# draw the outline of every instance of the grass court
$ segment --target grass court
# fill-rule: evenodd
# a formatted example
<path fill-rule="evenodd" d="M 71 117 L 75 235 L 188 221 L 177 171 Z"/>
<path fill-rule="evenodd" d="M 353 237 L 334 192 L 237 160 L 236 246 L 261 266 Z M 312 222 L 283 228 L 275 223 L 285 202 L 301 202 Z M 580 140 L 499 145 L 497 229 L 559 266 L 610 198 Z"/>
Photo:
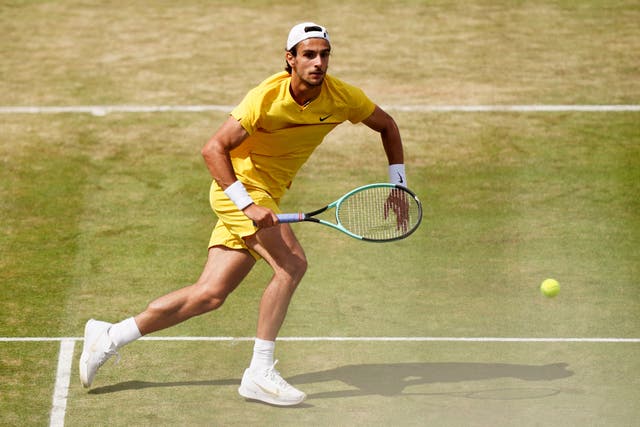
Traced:
<path fill-rule="evenodd" d="M 64 1 L 8 1 L 0 3 L 0 128 L 0 425 L 63 425 L 494 426 L 634 425 L 640 414 L 640 81 L 640 4 L 636 1 L 482 1 L 360 0 L 293 3 L 273 1 Z M 290 26 L 309 19 L 326 26 L 333 42 L 329 73 L 360 87 L 395 117 L 404 138 L 409 185 L 424 202 L 425 216 L 422 227 L 407 240 L 382 245 L 358 242 L 324 227 L 302 224 L 293 226 L 308 255 L 310 269 L 295 295 L 276 350 L 282 375 L 310 396 L 300 407 L 280 408 L 245 401 L 236 391 L 250 358 L 259 298 L 271 272 L 260 263 L 221 309 L 122 348 L 120 364 L 106 363 L 89 392 L 81 387 L 77 374 L 84 324 L 90 316 L 113 322 L 140 312 L 151 299 L 196 280 L 205 261 L 208 238 L 215 219 L 207 203 L 210 178 L 198 151 L 248 89 L 284 67 L 284 43 Z M 334 130 L 302 169 L 282 205 L 285 210 L 310 209 L 326 203 L 354 187 L 388 179 L 380 138 L 365 127 L 346 123 Z M 547 276 L 558 280 L 562 288 L 556 299 L 543 298 L 537 287 Z M 68 107 L 89 106 L 82 112 L 28 112 L 17 107 Z M 218 109 L 146 111 L 141 106 L 199 106 Z"/>

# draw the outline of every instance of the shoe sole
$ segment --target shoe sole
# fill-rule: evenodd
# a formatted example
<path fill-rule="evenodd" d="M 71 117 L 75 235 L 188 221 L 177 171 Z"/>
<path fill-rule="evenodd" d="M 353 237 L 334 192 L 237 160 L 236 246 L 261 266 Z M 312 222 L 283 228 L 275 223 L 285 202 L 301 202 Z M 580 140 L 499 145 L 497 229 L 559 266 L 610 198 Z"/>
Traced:
<path fill-rule="evenodd" d="M 302 403 L 305 399 L 307 395 L 303 395 L 301 399 L 294 401 L 283 401 L 265 394 L 259 393 L 254 392 L 247 388 L 242 385 L 238 388 L 238 393 L 243 397 L 250 400 L 258 401 L 266 403 L 277 406 L 293 406 Z"/>
<path fill-rule="evenodd" d="M 95 334 L 95 338 L 92 342 L 88 338 L 88 332 L 90 328 L 90 325 L 96 324 L 105 323 L 94 319 L 90 319 L 85 326 L 83 344 L 83 351 L 82 351 L 79 363 L 79 374 L 82 385 L 86 388 L 90 387 L 93 381 L 93 378 L 89 379 L 88 365 L 92 354 L 96 351 L 94 347 L 99 339 L 99 334 Z M 97 368 L 94 376 L 97 371 Z"/>
<path fill-rule="evenodd" d="M 299 399 L 293 400 L 283 400 L 277 396 L 271 395 L 254 387 L 249 387 L 254 382 L 246 378 L 248 368 L 244 374 L 239 388 L 238 389 L 238 393 L 243 397 L 250 400 L 257 401 L 277 406 L 293 406 L 301 403 L 307 398 L 306 394 L 302 393 L 302 395 Z"/>
<path fill-rule="evenodd" d="M 79 365 L 79 374 L 82 385 L 86 388 L 90 387 L 92 382 L 88 378 L 88 361 L 90 357 L 90 353 L 91 343 L 88 342 L 87 337 L 87 333 L 89 326 L 89 324 L 93 322 L 93 318 L 86 323 L 84 333 L 83 350 L 81 354 Z"/>

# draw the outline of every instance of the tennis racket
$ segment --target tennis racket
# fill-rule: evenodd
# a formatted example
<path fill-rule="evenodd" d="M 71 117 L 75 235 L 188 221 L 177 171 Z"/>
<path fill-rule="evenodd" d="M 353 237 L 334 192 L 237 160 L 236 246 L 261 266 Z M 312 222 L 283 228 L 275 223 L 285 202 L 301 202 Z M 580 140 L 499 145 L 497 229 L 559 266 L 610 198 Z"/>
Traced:
<path fill-rule="evenodd" d="M 422 217 L 422 206 L 417 196 L 411 191 L 403 186 L 387 183 L 380 183 L 359 187 L 347 193 L 335 201 L 320 209 L 307 213 L 293 213 L 277 214 L 280 223 L 294 223 L 306 221 L 318 223 L 331 227 L 359 240 L 375 242 L 386 242 L 398 240 L 405 238 L 414 232 L 420 224 Z M 335 223 L 314 217 L 332 208 L 335 208 Z"/>

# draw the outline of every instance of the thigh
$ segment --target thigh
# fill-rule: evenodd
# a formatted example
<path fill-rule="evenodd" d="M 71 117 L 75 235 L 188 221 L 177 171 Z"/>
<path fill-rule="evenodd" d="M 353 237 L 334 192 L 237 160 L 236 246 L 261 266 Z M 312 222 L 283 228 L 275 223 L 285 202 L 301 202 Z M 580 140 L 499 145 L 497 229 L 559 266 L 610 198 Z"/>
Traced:
<path fill-rule="evenodd" d="M 248 249 L 256 260 L 260 259 L 260 255 L 246 244 L 246 240 L 256 234 L 259 230 L 247 216 L 240 210 L 235 205 L 226 195 L 214 180 L 211 185 L 210 194 L 210 200 L 211 206 L 218 219 L 218 221 L 212 233 L 209 244 L 210 247 L 219 245 L 234 249 Z M 264 191 L 250 187 L 246 189 L 256 204 L 270 209 L 279 214 L 278 199 L 274 199 Z"/>
<path fill-rule="evenodd" d="M 209 247 L 208 257 L 202 273 L 196 284 L 207 287 L 210 292 L 226 296 L 232 292 L 242 281 L 250 271 L 256 262 L 255 258 L 246 249 L 232 249 L 222 246 Z"/>
<path fill-rule="evenodd" d="M 289 224 L 280 224 L 276 226 L 260 229 L 255 235 L 245 239 L 247 246 L 264 258 L 272 267 L 285 267 L 292 264 L 298 265 L 302 264 L 306 264 L 306 257 L 304 251 Z"/>

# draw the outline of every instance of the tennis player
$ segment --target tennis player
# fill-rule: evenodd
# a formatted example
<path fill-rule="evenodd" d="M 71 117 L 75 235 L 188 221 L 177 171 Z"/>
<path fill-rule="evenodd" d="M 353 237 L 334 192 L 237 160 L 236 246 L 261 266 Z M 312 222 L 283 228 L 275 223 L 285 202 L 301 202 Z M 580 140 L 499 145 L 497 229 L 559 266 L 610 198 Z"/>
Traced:
<path fill-rule="evenodd" d="M 79 366 L 81 382 L 86 387 L 90 387 L 98 369 L 123 346 L 147 334 L 170 327 L 198 315 L 217 309 L 244 279 L 258 260 L 263 259 L 270 265 L 274 273 L 262 296 L 258 313 L 256 337 L 251 361 L 242 378 L 238 393 L 245 398 L 283 406 L 300 404 L 307 395 L 286 382 L 275 369 L 274 352 L 276 338 L 285 318 L 290 301 L 307 268 L 305 253 L 289 225 L 278 223 L 279 203 L 300 168 L 328 133 L 342 122 L 362 123 L 380 134 L 389 165 L 390 182 L 407 186 L 401 137 L 395 121 L 359 89 L 327 74 L 331 48 L 328 31 L 315 23 L 301 23 L 291 28 L 286 45 L 286 71 L 271 76 L 250 91 L 202 149 L 202 154 L 213 179 L 210 191 L 210 203 L 218 219 L 210 238 L 207 261 L 200 277 L 194 284 L 172 292 L 153 301 L 139 314 L 114 324 L 92 319 L 85 325 L 84 344 Z M 349 168 L 348 163 L 336 167 Z"/>

